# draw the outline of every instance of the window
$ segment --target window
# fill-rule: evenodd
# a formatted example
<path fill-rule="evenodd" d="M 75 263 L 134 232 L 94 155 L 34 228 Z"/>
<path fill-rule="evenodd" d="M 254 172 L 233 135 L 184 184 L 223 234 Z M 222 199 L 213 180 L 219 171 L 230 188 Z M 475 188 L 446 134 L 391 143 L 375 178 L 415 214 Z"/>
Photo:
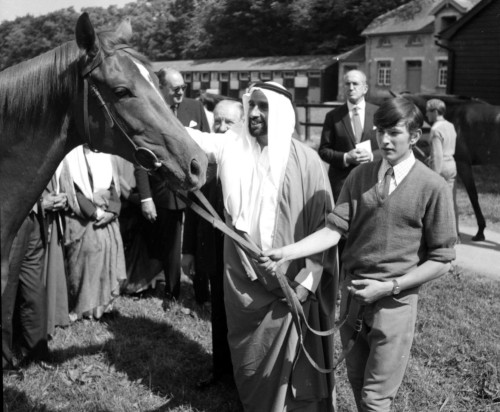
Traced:
<path fill-rule="evenodd" d="M 211 75 L 211 81 L 217 81 L 218 79 L 218 73 L 216 72 L 211 72 L 210 77 Z"/>
<path fill-rule="evenodd" d="M 201 80 L 200 79 L 200 73 L 198 72 L 194 72 L 192 75 L 192 80 L 193 82 Z"/>
<path fill-rule="evenodd" d="M 201 81 L 204 82 L 209 82 L 210 77 L 210 73 L 206 72 L 202 72 L 204 73 L 201 73 Z"/>
<path fill-rule="evenodd" d="M 263 71 L 265 72 L 260 72 L 260 77 L 262 81 L 270 81 L 271 79 L 271 72 L 267 71 Z"/>
<path fill-rule="evenodd" d="M 307 74 L 309 78 L 320 78 L 320 71 L 308 71 Z"/>
<path fill-rule="evenodd" d="M 186 83 L 190 83 L 192 80 L 192 76 L 191 72 L 187 72 L 183 73 L 184 80 Z"/>
<path fill-rule="evenodd" d="M 254 82 L 258 82 L 259 80 L 259 72 L 252 71 L 250 77 L 251 81 Z"/>
<path fill-rule="evenodd" d="M 283 78 L 286 79 L 293 79 L 295 76 L 295 72 L 293 71 L 284 71 L 283 74 Z"/>
<path fill-rule="evenodd" d="M 444 30 L 454 23 L 456 20 L 457 22 L 457 16 L 443 16 L 441 19 L 441 31 Z"/>
<path fill-rule="evenodd" d="M 230 79 L 233 80 L 238 80 L 239 76 L 238 77 L 239 73 L 237 72 L 231 72 L 230 75 Z"/>
<path fill-rule="evenodd" d="M 229 79 L 229 74 L 226 72 L 222 72 L 224 73 L 219 73 L 219 80 L 222 82 L 227 82 Z"/>
<path fill-rule="evenodd" d="M 391 62 L 389 61 L 379 61 L 377 64 L 377 85 L 382 86 L 389 86 L 391 83 Z"/>
<path fill-rule="evenodd" d="M 438 87 L 446 87 L 447 83 L 448 66 L 447 61 L 442 60 L 438 62 Z"/>
<path fill-rule="evenodd" d="M 273 79 L 281 78 L 282 76 L 282 72 L 280 71 L 273 71 Z"/>
<path fill-rule="evenodd" d="M 423 45 L 421 36 L 417 34 L 414 34 L 409 36 L 407 45 L 410 46 L 419 46 Z"/>
<path fill-rule="evenodd" d="M 391 47 L 392 45 L 389 37 L 387 36 L 382 36 L 384 37 L 380 37 L 378 43 L 378 47 Z"/>
<path fill-rule="evenodd" d="M 248 72 L 240 72 L 239 75 L 239 79 L 242 81 L 248 81 L 250 77 Z"/>

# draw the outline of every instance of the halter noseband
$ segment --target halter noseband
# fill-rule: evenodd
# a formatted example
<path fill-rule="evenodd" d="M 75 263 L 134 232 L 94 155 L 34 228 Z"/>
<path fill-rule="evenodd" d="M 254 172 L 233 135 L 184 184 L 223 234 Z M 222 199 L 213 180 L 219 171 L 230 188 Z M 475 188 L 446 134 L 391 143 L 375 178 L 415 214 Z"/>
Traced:
<path fill-rule="evenodd" d="M 134 148 L 134 157 L 139 166 L 148 171 L 152 171 L 158 169 L 162 164 L 153 152 L 149 149 L 137 146 L 121 125 L 108 107 L 97 87 L 92 81 L 90 75 L 92 71 L 101 65 L 103 61 L 102 53 L 100 50 L 89 64 L 83 67 L 81 73 L 84 81 L 83 108 L 84 129 L 85 135 L 89 149 L 95 152 L 99 152 L 93 147 L 88 114 L 88 100 L 89 92 L 97 101 L 99 106 L 103 111 L 110 128 L 116 127 Z M 145 166 L 139 161 L 141 154 L 146 156 L 153 160 L 154 167 L 149 168 Z M 129 48 L 130 47 L 125 45 L 117 48 L 117 50 Z"/>

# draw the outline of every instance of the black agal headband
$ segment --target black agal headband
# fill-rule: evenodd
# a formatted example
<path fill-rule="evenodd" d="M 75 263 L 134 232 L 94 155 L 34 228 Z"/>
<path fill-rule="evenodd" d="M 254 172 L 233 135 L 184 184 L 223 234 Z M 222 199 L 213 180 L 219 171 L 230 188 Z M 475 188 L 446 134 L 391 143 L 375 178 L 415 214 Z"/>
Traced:
<path fill-rule="evenodd" d="M 293 101 L 292 96 L 292 94 L 287 90 L 271 83 L 270 83 L 259 82 L 252 85 L 252 88 L 256 87 L 259 88 L 269 90 L 283 95 L 289 99 L 291 101 Z"/>

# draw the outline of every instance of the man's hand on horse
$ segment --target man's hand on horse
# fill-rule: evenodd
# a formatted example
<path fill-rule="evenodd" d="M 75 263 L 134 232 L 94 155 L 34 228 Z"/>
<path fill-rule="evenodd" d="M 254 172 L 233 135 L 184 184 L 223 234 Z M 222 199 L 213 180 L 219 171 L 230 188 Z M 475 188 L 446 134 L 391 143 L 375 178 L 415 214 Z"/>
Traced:
<path fill-rule="evenodd" d="M 157 216 L 156 208 L 154 202 L 150 199 L 145 201 L 141 202 L 141 208 L 143 216 L 148 220 L 148 221 L 153 222 L 156 220 Z"/>

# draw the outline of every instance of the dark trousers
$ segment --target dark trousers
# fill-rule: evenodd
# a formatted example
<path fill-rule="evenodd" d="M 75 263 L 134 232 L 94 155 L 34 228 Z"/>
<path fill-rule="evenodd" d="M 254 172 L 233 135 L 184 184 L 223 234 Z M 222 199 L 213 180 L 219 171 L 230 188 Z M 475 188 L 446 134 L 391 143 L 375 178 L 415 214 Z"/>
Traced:
<path fill-rule="evenodd" d="M 9 272 L 7 282 L 2 298 L 2 364 L 3 368 L 16 363 L 13 351 L 14 341 L 19 341 L 20 345 L 21 357 L 30 360 L 41 360 L 47 357 L 48 353 L 46 326 L 46 292 L 43 283 L 44 246 L 42 241 L 40 224 L 34 213 L 31 214 L 25 219 L 14 240 L 9 257 Z M 19 322 L 15 322 L 14 315 L 18 310 L 19 316 Z"/>
<path fill-rule="evenodd" d="M 213 376 L 217 379 L 225 375 L 233 375 L 233 370 L 227 336 L 228 331 L 225 307 L 224 303 L 223 280 L 223 266 L 221 263 L 220 268 L 216 273 L 211 274 L 210 278 L 211 296 L 211 311 L 213 360 Z"/>
<path fill-rule="evenodd" d="M 181 260 L 181 238 L 182 230 L 183 210 L 173 210 L 157 207 L 157 218 L 155 222 L 147 224 L 146 232 L 147 242 L 151 257 L 161 260 L 165 277 L 165 297 L 178 299 L 180 294 Z"/>

